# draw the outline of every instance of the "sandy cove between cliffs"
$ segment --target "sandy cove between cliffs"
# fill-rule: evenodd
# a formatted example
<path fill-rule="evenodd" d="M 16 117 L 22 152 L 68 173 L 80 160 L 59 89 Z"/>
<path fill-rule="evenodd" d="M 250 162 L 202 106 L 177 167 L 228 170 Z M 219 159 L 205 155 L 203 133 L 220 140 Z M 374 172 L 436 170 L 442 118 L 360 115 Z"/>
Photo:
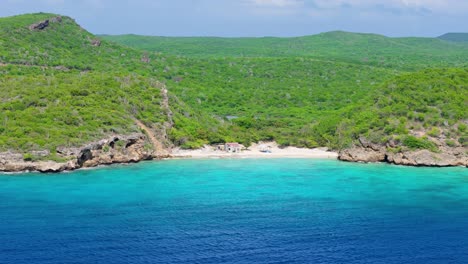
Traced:
<path fill-rule="evenodd" d="M 191 150 L 173 149 L 171 154 L 171 158 L 326 158 L 337 159 L 339 153 L 331 152 L 326 148 L 316 148 L 312 149 L 292 147 L 281 148 L 274 142 L 265 143 L 253 144 L 248 148 L 236 153 L 230 153 L 225 151 L 219 150 L 212 146 L 206 146 L 200 149 Z"/>

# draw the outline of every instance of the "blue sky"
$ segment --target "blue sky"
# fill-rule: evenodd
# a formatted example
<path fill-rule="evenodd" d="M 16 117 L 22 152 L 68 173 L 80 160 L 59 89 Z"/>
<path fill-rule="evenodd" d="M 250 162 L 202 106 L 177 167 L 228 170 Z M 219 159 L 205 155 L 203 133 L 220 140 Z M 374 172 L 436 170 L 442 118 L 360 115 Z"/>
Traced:
<path fill-rule="evenodd" d="M 63 14 L 75 18 L 80 25 L 95 34 L 123 34 L 128 33 L 164 36 L 295 36 L 308 35 L 335 30 L 376 33 L 392 36 L 437 36 L 447 32 L 468 32 L 468 0 L 229 0 L 57 0 L 0 0 L 0 16 L 8 16 L 25 13 L 40 12 L 49 12 Z"/>

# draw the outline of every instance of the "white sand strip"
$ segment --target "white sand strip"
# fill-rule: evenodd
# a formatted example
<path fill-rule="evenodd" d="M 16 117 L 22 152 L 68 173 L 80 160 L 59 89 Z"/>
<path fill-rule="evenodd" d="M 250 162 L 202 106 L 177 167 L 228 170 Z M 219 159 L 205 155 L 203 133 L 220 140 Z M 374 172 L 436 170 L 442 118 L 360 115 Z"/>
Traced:
<path fill-rule="evenodd" d="M 316 148 L 312 149 L 291 147 L 281 148 L 274 142 L 263 142 L 258 144 L 254 144 L 245 150 L 238 153 L 229 153 L 224 151 L 216 150 L 216 148 L 212 146 L 205 146 L 204 148 L 193 150 L 174 149 L 171 156 L 175 158 L 326 158 L 335 159 L 338 157 L 338 153 L 328 151 L 327 148 Z M 269 153 L 261 152 L 269 149 Z"/>

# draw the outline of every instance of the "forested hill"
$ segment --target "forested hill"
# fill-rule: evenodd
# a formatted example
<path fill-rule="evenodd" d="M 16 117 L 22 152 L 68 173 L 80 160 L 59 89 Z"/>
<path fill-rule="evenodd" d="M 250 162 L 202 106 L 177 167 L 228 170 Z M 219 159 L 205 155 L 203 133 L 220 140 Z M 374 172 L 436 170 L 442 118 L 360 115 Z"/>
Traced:
<path fill-rule="evenodd" d="M 0 151 L 28 151 L 49 150 L 54 154 L 57 147 L 78 147 L 114 134 L 128 134 L 141 131 L 134 120 L 140 120 L 162 137 L 167 137 L 161 131 L 169 133 L 166 125 L 174 123 L 171 118 L 178 120 L 182 111 L 193 118 L 187 122 L 199 123 L 216 128 L 216 124 L 211 117 L 205 117 L 185 105 L 171 93 L 167 99 L 163 97 L 166 87 L 159 77 L 170 64 L 161 57 L 157 60 L 151 55 L 99 39 L 82 28 L 71 18 L 54 14 L 39 13 L 4 18 L 0 19 Z M 194 126 L 185 126 L 182 120 L 173 127 L 181 138 L 186 135 L 185 128 Z M 164 99 L 172 101 L 170 110 L 165 107 Z M 167 113 L 175 112 L 174 118 Z"/>
<path fill-rule="evenodd" d="M 125 68 L 139 62 L 138 52 L 132 50 L 113 43 L 103 42 L 76 24 L 74 20 L 68 17 L 63 17 L 58 15 L 41 13 L 37 14 L 23 15 L 4 18 L 0 18 L 0 60 L 5 63 L 20 65 L 31 65 L 60 67 L 69 69 L 86 70 L 112 70 L 114 67 Z"/>
<path fill-rule="evenodd" d="M 368 98 L 363 100 L 363 104 L 347 111 L 349 119 L 339 124 L 345 128 L 342 133 L 352 133 L 365 136 L 372 142 L 385 144 L 392 140 L 399 141 L 407 147 L 422 147 L 431 149 L 435 151 L 440 147 L 467 146 L 467 135 L 468 113 L 465 109 L 468 105 L 468 69 L 431 69 L 409 74 L 403 74 L 386 82 Z M 409 138 L 416 142 L 410 142 Z"/>
<path fill-rule="evenodd" d="M 468 45 L 468 33 L 448 33 L 438 37 L 438 38 L 443 40 L 455 42 L 467 43 Z"/>
<path fill-rule="evenodd" d="M 108 35 L 101 36 L 102 38 L 142 50 L 193 57 L 309 57 L 327 60 L 336 60 L 392 68 L 401 68 L 410 69 L 423 68 L 429 64 L 436 66 L 455 66 L 466 65 L 466 55 L 468 51 L 468 46 L 444 41 L 436 38 L 391 38 L 380 35 L 343 32 L 344 31 L 334 31 L 311 36 L 288 38 L 276 38 L 272 37 L 256 38 L 227 38 L 205 37 L 160 37 L 129 35 L 112 36 Z"/>
<path fill-rule="evenodd" d="M 467 74 L 468 50 L 466 46 L 437 39 L 425 39 L 415 38 L 393 39 L 375 35 L 333 32 L 308 37 L 287 39 L 271 38 L 252 39 L 124 37 L 97 37 L 77 25 L 73 19 L 59 15 L 42 13 L 0 18 L 0 151 L 26 152 L 48 149 L 53 155 L 58 148 L 82 146 L 110 135 L 141 132 L 140 121 L 167 144 L 187 148 L 197 148 L 207 144 L 238 141 L 246 145 L 263 140 L 275 140 L 283 146 L 319 147 L 326 146 L 336 150 L 351 147 L 363 136 L 380 144 L 392 142 L 396 152 L 408 148 L 426 148 L 436 152 L 445 147 L 466 147 L 467 99 Z M 128 38 L 130 47 L 107 41 L 111 39 L 120 42 Z"/>

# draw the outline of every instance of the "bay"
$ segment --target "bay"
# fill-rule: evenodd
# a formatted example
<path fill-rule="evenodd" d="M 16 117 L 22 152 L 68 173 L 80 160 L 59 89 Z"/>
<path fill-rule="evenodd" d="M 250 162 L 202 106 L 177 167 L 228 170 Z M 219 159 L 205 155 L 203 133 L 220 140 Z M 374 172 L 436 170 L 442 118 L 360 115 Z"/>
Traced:
<path fill-rule="evenodd" d="M 0 263 L 468 263 L 468 171 L 464 168 L 422 168 L 395 166 L 384 164 L 366 164 L 346 163 L 333 160 L 298 159 L 213 159 L 209 160 L 171 160 L 107 167 L 61 174 L 26 174 L 0 175 Z"/>

